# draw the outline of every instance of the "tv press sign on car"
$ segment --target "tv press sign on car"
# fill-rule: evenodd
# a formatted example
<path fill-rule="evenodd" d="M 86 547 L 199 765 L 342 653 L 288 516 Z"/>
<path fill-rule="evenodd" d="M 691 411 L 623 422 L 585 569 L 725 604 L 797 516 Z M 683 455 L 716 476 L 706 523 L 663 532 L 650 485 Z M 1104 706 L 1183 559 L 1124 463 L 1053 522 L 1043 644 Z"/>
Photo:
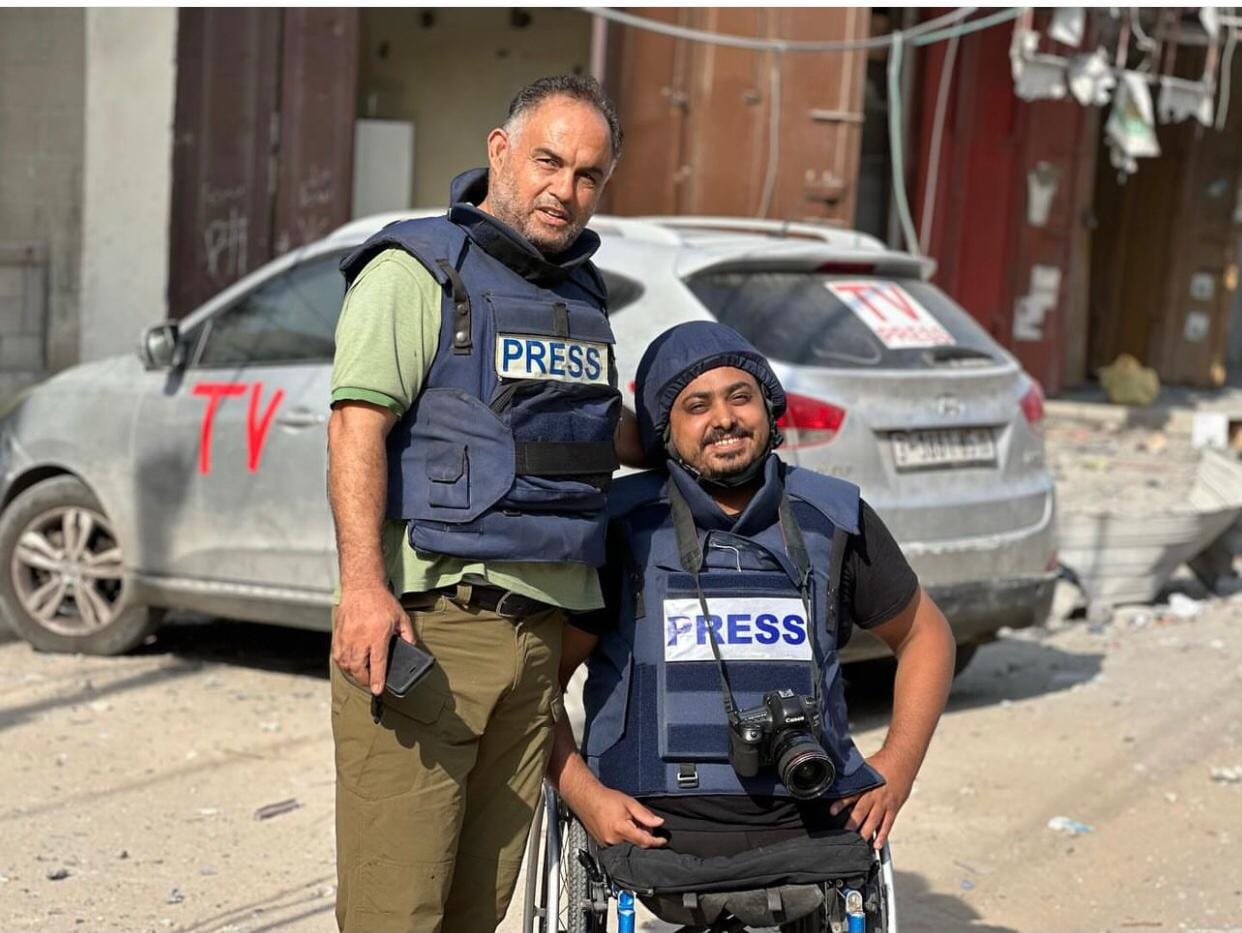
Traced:
<path fill-rule="evenodd" d="M 507 334 L 499 334 L 496 341 L 496 372 L 499 377 L 508 379 L 543 380 L 591 384 L 608 384 L 608 346 L 603 343 L 569 339 Z"/>
<path fill-rule="evenodd" d="M 744 661 L 811 660 L 811 648 L 808 640 L 804 605 L 800 599 L 774 597 L 712 598 L 709 603 L 710 616 L 705 617 L 698 598 L 664 599 L 665 645 L 665 662 L 713 661 L 711 638 L 713 632 L 722 659 Z"/>
<path fill-rule="evenodd" d="M 932 314 L 899 285 L 888 281 L 860 280 L 856 281 L 832 281 L 824 283 L 828 290 L 860 319 L 888 349 L 903 349 L 955 344 L 954 338 Z"/>

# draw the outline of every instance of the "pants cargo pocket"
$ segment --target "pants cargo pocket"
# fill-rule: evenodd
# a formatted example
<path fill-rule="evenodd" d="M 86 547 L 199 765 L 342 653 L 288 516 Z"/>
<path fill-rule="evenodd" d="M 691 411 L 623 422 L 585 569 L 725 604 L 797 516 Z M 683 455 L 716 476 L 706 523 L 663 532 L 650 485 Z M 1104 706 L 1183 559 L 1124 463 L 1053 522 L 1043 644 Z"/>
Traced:
<path fill-rule="evenodd" d="M 462 751 L 458 733 L 462 729 L 451 709 L 448 696 L 430 684 L 420 683 L 407 697 L 399 699 L 386 694 L 382 698 L 381 720 L 378 725 L 373 720 L 371 694 L 344 679 L 344 675 L 333 672 L 345 682 L 334 686 L 333 724 L 338 781 L 343 788 L 366 800 L 377 800 L 417 791 L 419 784 L 441 785 L 453 781 L 451 775 L 460 774 Z M 335 695 L 346 690 L 338 705 Z"/>

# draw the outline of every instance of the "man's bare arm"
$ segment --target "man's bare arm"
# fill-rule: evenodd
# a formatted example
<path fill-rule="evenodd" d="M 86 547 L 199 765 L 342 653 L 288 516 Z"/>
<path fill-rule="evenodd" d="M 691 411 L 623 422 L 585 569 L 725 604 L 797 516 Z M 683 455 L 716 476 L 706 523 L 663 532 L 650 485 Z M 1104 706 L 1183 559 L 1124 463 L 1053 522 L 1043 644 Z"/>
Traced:
<path fill-rule="evenodd" d="M 334 626 L 332 656 L 345 674 L 377 695 L 383 691 L 389 639 L 398 630 L 407 641 L 414 641 L 409 619 L 388 587 L 381 545 L 381 530 L 385 509 L 387 476 L 386 437 L 398 418 L 385 408 L 363 402 L 340 402 L 334 408 L 328 424 L 328 490 L 335 526 L 340 568 L 341 597 Z"/>
<path fill-rule="evenodd" d="M 622 466 L 637 468 L 643 468 L 648 466 L 642 446 L 636 417 L 633 411 L 623 405 L 621 415 L 614 436 L 614 446 L 617 457 Z"/>
<path fill-rule="evenodd" d="M 626 841 L 642 847 L 660 847 L 666 841 L 649 833 L 664 821 L 632 797 L 604 786 L 588 768 L 578 749 L 567 716 L 556 723 L 552 752 L 547 771 L 549 781 L 596 841 L 602 845 L 611 845 Z M 567 625 L 564 630 L 560 670 L 561 690 L 565 690 L 575 670 L 589 655 L 598 641 L 598 637 Z"/>
<path fill-rule="evenodd" d="M 949 624 L 931 598 L 920 587 L 905 609 L 894 618 L 870 630 L 889 645 L 898 660 L 891 722 L 883 747 L 867 761 L 886 778 L 885 786 L 834 802 L 829 811 L 835 814 L 848 807 L 852 808 L 847 827 L 858 830 L 865 838 L 874 837 L 876 849 L 883 846 L 900 809 L 908 798 L 947 698 L 953 674 L 955 644 Z"/>

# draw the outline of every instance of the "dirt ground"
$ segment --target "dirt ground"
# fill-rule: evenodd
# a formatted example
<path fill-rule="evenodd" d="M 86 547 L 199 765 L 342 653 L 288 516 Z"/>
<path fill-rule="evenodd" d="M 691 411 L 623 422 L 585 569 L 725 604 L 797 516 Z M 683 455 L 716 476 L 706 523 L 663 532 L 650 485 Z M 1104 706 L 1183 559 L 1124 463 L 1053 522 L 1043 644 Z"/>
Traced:
<path fill-rule="evenodd" d="M 1242 597 L 1208 603 L 1196 619 L 1175 620 L 1151 611 L 1119 613 L 1110 624 L 1072 623 L 1006 638 L 985 648 L 958 681 L 926 766 L 893 838 L 902 931 L 1242 930 L 1242 788 L 1225 769 L 1242 769 L 1240 717 Z M 0 645 L 0 729 L 4 737 L 4 789 L 0 805 L 0 930 L 158 931 L 308 933 L 333 929 L 332 762 L 322 634 L 187 619 L 136 656 L 113 659 L 36 655 L 18 641 Z M 855 698 L 851 711 L 864 751 L 879 744 L 886 716 L 884 704 Z M 1087 824 L 1092 831 L 1074 837 L 1047 827 L 1059 815 Z M 292 799 L 299 807 L 266 819 L 255 818 L 261 807 Z M 503 929 L 521 929 L 515 907 Z"/>
<path fill-rule="evenodd" d="M 1242 595 L 1203 601 L 1190 619 L 1156 607 L 1127 607 L 1108 620 L 1056 620 L 1048 627 L 1014 633 L 986 647 L 957 681 L 930 755 L 892 838 L 902 931 L 917 933 L 966 930 L 1002 933 L 1151 930 L 1242 931 Z M 326 671 L 327 636 L 317 633 L 183 617 L 135 655 L 110 659 L 34 654 L 25 644 L 0 638 L 0 731 L 4 762 L 0 810 L 0 931 L 182 931 L 186 933 L 328 933 L 334 925 L 333 779 Z M 1065 503 L 1100 501 L 1103 482 L 1175 496 L 1185 451 L 1145 450 L 1151 432 L 1107 432 L 1080 425 L 1049 425 L 1050 457 Z M 879 746 L 888 715 L 884 702 L 851 697 L 856 738 L 866 754 Z M 1150 473 L 1092 467 L 1089 458 L 1131 456 L 1180 465 L 1155 487 Z M 1060 816 L 1091 828 L 1075 835 L 1048 826 Z M 521 930 L 519 901 L 501 929 Z M 646 920 L 645 930 L 672 929 Z"/>

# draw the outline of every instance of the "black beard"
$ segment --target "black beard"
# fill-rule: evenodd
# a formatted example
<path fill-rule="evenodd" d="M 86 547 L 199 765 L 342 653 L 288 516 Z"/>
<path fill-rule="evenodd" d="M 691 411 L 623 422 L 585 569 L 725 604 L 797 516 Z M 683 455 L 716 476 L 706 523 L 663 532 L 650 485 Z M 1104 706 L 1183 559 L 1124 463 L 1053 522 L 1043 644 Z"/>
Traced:
<path fill-rule="evenodd" d="M 718 468 L 710 468 L 704 462 L 704 467 L 700 472 L 701 477 L 709 481 L 726 481 L 733 477 L 737 477 L 750 471 L 757 458 L 752 458 L 743 462 L 730 461 Z M 728 438 L 748 439 L 753 437 L 753 432 L 737 429 L 725 431 L 715 431 L 702 442 L 701 449 L 705 450 L 713 443 Z"/>
<path fill-rule="evenodd" d="M 710 482 L 719 482 L 723 483 L 735 478 L 740 477 L 752 471 L 755 464 L 763 459 L 763 456 L 757 456 L 744 462 L 728 465 L 718 469 L 703 469 L 700 474 L 703 479 Z"/>

